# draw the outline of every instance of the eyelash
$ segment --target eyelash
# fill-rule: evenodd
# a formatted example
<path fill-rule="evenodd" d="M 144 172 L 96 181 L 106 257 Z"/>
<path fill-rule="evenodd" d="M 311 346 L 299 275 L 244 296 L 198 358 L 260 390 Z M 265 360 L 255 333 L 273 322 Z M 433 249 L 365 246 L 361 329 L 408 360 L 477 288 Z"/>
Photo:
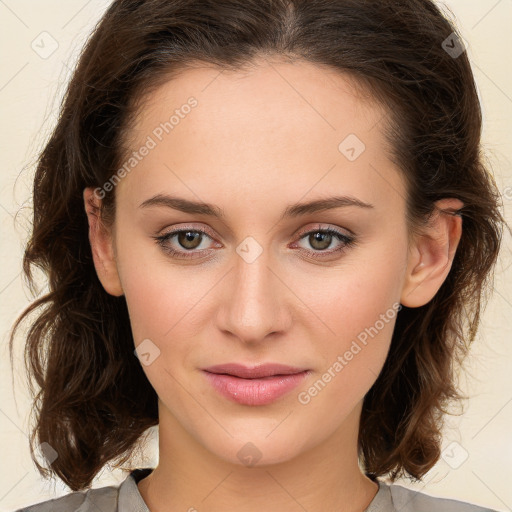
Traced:
<path fill-rule="evenodd" d="M 355 237 L 346 235 L 333 228 L 317 228 L 301 234 L 299 241 L 309 235 L 319 233 L 331 235 L 338 239 L 343 245 L 337 249 L 329 251 L 307 251 L 313 259 L 320 259 L 338 253 L 342 253 L 347 249 L 356 245 L 356 241 Z M 177 251 L 164 244 L 178 234 L 184 232 L 201 233 L 211 238 L 210 234 L 206 230 L 199 228 L 182 228 L 162 235 L 152 237 L 161 248 L 172 257 L 179 259 L 197 259 L 195 255 L 197 251 Z"/>

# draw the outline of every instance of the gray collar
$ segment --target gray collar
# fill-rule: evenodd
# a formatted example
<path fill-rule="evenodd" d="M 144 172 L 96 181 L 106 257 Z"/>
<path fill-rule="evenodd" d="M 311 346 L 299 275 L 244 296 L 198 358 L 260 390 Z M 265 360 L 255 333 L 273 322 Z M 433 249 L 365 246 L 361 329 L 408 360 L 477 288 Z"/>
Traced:
<path fill-rule="evenodd" d="M 151 473 L 154 468 L 134 469 L 121 484 L 119 490 L 118 507 L 118 511 L 143 512 L 150 512 L 141 495 L 138 488 L 137 483 Z M 389 512 L 392 501 L 389 485 L 377 479 L 376 482 L 379 486 L 379 490 L 372 501 L 369 506 L 364 512 Z"/>
<path fill-rule="evenodd" d="M 137 483 L 152 472 L 154 468 L 143 468 L 131 471 L 127 478 L 122 482 L 119 489 L 118 506 L 118 511 L 143 512 L 150 512 L 141 495 L 137 486 Z"/>

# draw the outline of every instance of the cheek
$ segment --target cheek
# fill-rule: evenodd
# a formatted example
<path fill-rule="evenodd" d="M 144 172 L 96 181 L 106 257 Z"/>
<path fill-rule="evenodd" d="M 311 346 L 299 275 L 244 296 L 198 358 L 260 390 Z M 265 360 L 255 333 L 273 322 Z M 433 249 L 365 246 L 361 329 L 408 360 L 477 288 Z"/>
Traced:
<path fill-rule="evenodd" d="M 162 265 L 154 264 L 136 269 L 125 266 L 125 277 L 123 281 L 123 286 L 128 307 L 133 335 L 136 345 L 144 339 L 148 338 L 152 340 L 162 349 L 172 343 L 173 352 L 180 351 L 180 345 L 189 346 L 188 340 L 195 337 L 199 332 L 199 325 L 198 314 L 204 315 L 204 306 L 207 302 L 205 295 L 215 284 L 206 274 L 197 274 L 192 271 L 186 272 L 166 264 Z"/>
<path fill-rule="evenodd" d="M 336 284 L 330 284 L 329 288 L 323 287 L 323 294 L 322 305 L 317 307 L 325 324 L 328 328 L 333 342 L 328 344 L 337 352 L 349 350 L 352 342 L 357 340 L 364 345 L 370 345 L 370 340 L 374 340 L 373 345 L 385 343 L 390 339 L 393 329 L 396 312 L 399 302 L 399 295 L 395 292 L 397 277 L 392 268 L 382 269 L 382 272 L 370 273 L 362 266 L 360 270 L 345 274 Z"/>
<path fill-rule="evenodd" d="M 317 344 L 316 350 L 321 353 L 323 364 L 313 388 L 306 389 L 302 403 L 330 401 L 339 401 L 343 396 L 343 403 L 350 408 L 363 398 L 375 381 L 383 366 L 387 356 L 396 320 L 400 310 L 400 285 L 405 264 L 403 247 L 395 247 L 387 249 L 383 246 L 381 251 L 377 251 L 360 261 L 351 260 L 339 271 L 339 275 L 332 275 L 323 281 L 310 276 L 304 289 L 309 291 L 305 296 L 305 303 L 314 304 L 313 308 L 319 319 L 315 324 L 323 334 Z M 309 335 L 314 340 L 315 336 L 313 332 Z"/>
<path fill-rule="evenodd" d="M 132 260 L 133 268 L 128 261 L 124 261 L 124 279 L 123 283 L 135 345 L 141 347 L 141 353 L 149 352 L 150 358 L 142 368 L 158 396 L 174 411 L 184 411 L 190 408 L 190 396 L 183 392 L 182 387 L 189 377 L 189 372 L 193 367 L 195 346 L 192 340 L 199 338 L 199 330 L 195 328 L 200 323 L 194 320 L 201 308 L 200 298 L 204 293 L 198 293 L 199 281 L 195 286 L 191 279 L 192 273 L 184 273 L 166 264 L 162 265 L 158 264 L 139 266 Z"/>

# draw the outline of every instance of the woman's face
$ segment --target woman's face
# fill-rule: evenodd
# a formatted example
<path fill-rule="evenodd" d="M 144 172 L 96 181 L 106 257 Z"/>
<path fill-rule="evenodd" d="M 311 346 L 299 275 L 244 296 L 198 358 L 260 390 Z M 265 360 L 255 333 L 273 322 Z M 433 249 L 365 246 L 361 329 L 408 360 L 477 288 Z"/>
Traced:
<path fill-rule="evenodd" d="M 237 73 L 205 68 L 189 69 L 153 93 L 134 124 L 130 149 L 136 152 L 116 185 L 117 204 L 114 243 L 119 280 L 128 305 L 135 345 L 140 346 L 141 365 L 160 399 L 160 421 L 179 429 L 220 458 L 240 464 L 246 451 L 261 464 L 285 461 L 335 436 L 356 440 L 361 403 L 384 365 L 403 292 L 408 259 L 404 183 L 388 155 L 383 134 L 385 111 L 361 96 L 345 76 L 311 64 L 275 62 Z M 204 368 L 235 362 L 248 367 L 275 362 L 308 371 L 298 377 L 286 377 L 286 387 L 275 378 L 255 381 L 233 377 L 211 377 Z M 297 206 L 343 195 L 369 206 L 332 201 L 330 209 Z M 216 216 L 203 207 L 186 212 L 177 207 L 189 202 L 209 204 Z M 212 384 L 213 380 L 228 388 L 226 396 Z M 339 237 L 325 232 L 326 228 L 339 232 Z"/>

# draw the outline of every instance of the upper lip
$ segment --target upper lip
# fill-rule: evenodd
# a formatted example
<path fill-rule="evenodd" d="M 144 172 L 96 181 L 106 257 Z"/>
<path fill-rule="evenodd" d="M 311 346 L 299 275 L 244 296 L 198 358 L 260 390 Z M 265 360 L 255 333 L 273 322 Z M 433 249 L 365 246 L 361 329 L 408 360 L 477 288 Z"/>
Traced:
<path fill-rule="evenodd" d="M 242 378 L 258 378 L 276 375 L 287 375 L 300 373 L 307 370 L 304 368 L 294 367 L 277 363 L 267 363 L 254 366 L 248 366 L 236 363 L 227 363 L 204 368 L 203 370 L 211 373 L 222 374 L 227 374 Z"/>

